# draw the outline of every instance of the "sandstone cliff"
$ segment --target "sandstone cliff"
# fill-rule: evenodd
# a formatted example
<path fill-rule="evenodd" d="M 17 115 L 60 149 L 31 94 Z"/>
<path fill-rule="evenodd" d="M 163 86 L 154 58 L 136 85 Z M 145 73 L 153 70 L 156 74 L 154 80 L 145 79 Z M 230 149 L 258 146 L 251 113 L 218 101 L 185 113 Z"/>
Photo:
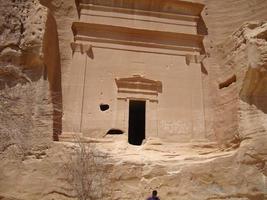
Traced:
<path fill-rule="evenodd" d="M 1 1 L 1 8 L 0 55 L 0 121 L 1 139 L 0 150 L 5 150 L 16 143 L 20 143 L 19 146 L 26 152 L 38 143 L 50 143 L 52 124 L 52 108 L 49 91 L 49 85 L 44 75 L 43 58 L 43 53 L 42 49 L 43 43 L 43 35 L 45 30 L 45 26 L 47 9 L 40 5 L 39 1 Z M 37 139 L 42 137 L 42 140 Z"/>
<path fill-rule="evenodd" d="M 224 0 L 203 0 L 206 6 L 202 16 L 209 32 L 205 40 L 206 57 L 203 61 L 202 72 L 204 88 L 207 135 L 216 142 L 207 143 L 169 144 L 151 137 L 142 147 L 129 146 L 122 137 L 116 140 L 111 136 L 98 140 L 86 139 L 85 146 L 92 142 L 96 160 L 92 161 L 99 170 L 94 169 L 92 174 L 97 174 L 103 177 L 103 183 L 94 187 L 96 192 L 94 199 L 145 199 L 152 189 L 157 189 L 162 199 L 194 200 L 198 199 L 213 200 L 225 199 L 238 200 L 267 200 L 267 170 L 266 166 L 267 154 L 267 84 L 267 21 L 267 2 L 263 0 Z M 13 1 L 1 1 L 0 2 L 1 21 L 0 34 L 0 137 L 0 199 L 33 199 L 77 199 L 77 192 L 67 179 L 67 175 L 63 168 L 79 150 L 79 145 L 67 142 L 55 143 L 51 142 L 61 130 L 61 93 L 60 76 L 66 72 L 71 58 L 69 42 L 73 39 L 69 29 L 74 18 L 78 18 L 74 1 L 69 0 Z"/>

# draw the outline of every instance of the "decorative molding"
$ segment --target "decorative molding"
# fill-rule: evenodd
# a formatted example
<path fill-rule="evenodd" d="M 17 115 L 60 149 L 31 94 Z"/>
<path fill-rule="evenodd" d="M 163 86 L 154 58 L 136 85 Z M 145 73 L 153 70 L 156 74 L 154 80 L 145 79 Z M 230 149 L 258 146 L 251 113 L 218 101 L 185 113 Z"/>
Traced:
<path fill-rule="evenodd" d="M 151 80 L 143 77 L 139 75 L 134 75 L 133 77 L 125 78 L 116 78 L 115 81 L 117 85 L 118 89 L 118 95 L 117 99 L 120 100 L 147 100 L 151 102 L 158 102 L 158 93 L 162 93 L 162 83 L 159 81 Z"/>
<path fill-rule="evenodd" d="M 133 77 L 125 78 L 116 78 L 115 81 L 118 88 L 118 92 L 129 93 L 141 93 L 153 95 L 157 95 L 158 93 L 162 93 L 162 83 L 159 81 L 151 80 L 143 77 L 139 75 L 134 75 Z"/>
<path fill-rule="evenodd" d="M 79 43 L 73 42 L 71 44 L 71 48 L 73 53 L 76 52 L 81 52 L 81 54 L 82 54 L 86 53 L 88 57 L 93 58 L 94 58 L 93 50 L 92 49 L 92 45 Z"/>
<path fill-rule="evenodd" d="M 207 55 L 194 55 L 188 54 L 184 57 L 187 57 L 185 58 L 186 60 L 186 64 L 189 65 L 192 63 L 194 63 L 198 64 L 202 62 L 206 56 Z"/>
<path fill-rule="evenodd" d="M 124 89 L 118 89 L 119 94 L 120 93 L 124 93 L 139 94 L 152 95 L 156 95 L 157 97 L 158 93 L 159 92 L 151 92 L 139 89 L 134 90 Z"/>
<path fill-rule="evenodd" d="M 129 96 L 125 96 L 123 97 L 118 97 L 117 100 L 125 101 L 132 100 L 133 100 L 148 101 L 154 103 L 158 103 L 158 100 L 155 96 L 154 98 L 148 97 L 137 97 Z"/>
<path fill-rule="evenodd" d="M 115 26 L 99 24 L 88 23 L 78 22 L 73 22 L 72 28 L 75 40 L 99 42 L 103 42 L 120 44 L 149 47 L 171 49 L 176 50 L 181 50 L 182 47 L 184 51 L 185 50 L 202 52 L 203 48 L 202 39 L 203 41 L 204 36 L 191 34 L 177 33 L 157 31 L 130 28 Z"/>
<path fill-rule="evenodd" d="M 141 0 L 143 1 L 137 0 L 124 0 L 116 1 L 90 0 L 76 0 L 76 4 L 79 8 L 81 4 L 82 5 L 86 5 L 103 6 L 113 8 L 116 13 L 116 9 L 130 9 L 138 11 L 157 12 L 163 14 L 178 14 L 183 15 L 200 16 L 201 12 L 204 8 L 204 4 L 179 0 L 157 0 L 159 1 L 151 0 Z"/>
<path fill-rule="evenodd" d="M 76 42 L 72 42 L 71 44 L 72 52 L 79 52 L 82 54 L 87 53 L 86 50 L 89 49 L 89 45 L 93 51 L 88 51 L 87 55 L 92 58 L 94 58 L 93 49 L 105 49 L 116 50 L 125 51 L 136 52 L 145 53 L 160 54 L 165 55 L 180 56 L 184 57 L 190 53 L 193 55 L 199 55 L 199 53 L 200 49 L 194 49 L 186 47 L 181 47 L 159 46 L 155 46 L 147 44 L 141 45 L 140 46 L 131 44 L 122 44 L 118 43 L 118 44 L 114 43 L 114 40 L 112 43 L 108 43 L 104 40 L 100 40 L 94 41 L 96 40 L 85 39 L 81 40 L 76 38 Z M 90 52 L 91 56 L 89 56 L 89 52 Z M 131 47 L 128 46 L 131 45 Z M 85 46 L 83 47 L 80 46 Z"/>
<path fill-rule="evenodd" d="M 162 93 L 162 83 L 159 81 L 151 80 L 143 77 L 139 75 L 134 75 L 134 76 L 127 78 L 116 78 L 115 81 L 117 85 L 118 89 L 118 95 L 117 99 L 120 100 L 141 100 L 153 102 L 158 103 L 158 93 Z"/>
<path fill-rule="evenodd" d="M 75 36 L 74 39 L 76 41 L 86 42 L 105 43 L 115 44 L 122 45 L 137 46 L 142 47 L 155 48 L 171 50 L 178 51 L 198 52 L 201 52 L 202 49 L 197 47 L 176 46 L 174 45 L 164 45 L 152 43 L 148 43 L 135 41 L 122 40 L 104 39 L 92 37 Z"/>
<path fill-rule="evenodd" d="M 166 13 L 159 12 L 153 11 L 137 10 L 135 9 L 125 8 L 111 7 L 98 5 L 90 4 L 80 4 L 78 7 L 79 13 L 80 15 L 84 14 L 82 12 L 82 10 L 91 10 L 98 11 L 111 12 L 115 12 L 124 14 L 139 15 L 143 16 L 163 18 L 170 19 L 181 20 L 191 22 L 198 22 L 200 18 L 199 16 L 187 15 L 178 14 Z"/>

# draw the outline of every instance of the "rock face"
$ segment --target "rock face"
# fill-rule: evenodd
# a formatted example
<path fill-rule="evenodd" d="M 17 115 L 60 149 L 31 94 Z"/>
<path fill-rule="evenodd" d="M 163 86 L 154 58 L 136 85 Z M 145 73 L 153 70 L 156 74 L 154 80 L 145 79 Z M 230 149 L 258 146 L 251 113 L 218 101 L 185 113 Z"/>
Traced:
<path fill-rule="evenodd" d="M 46 18 L 46 8 L 41 5 L 38 1 L 1 1 L 1 8 L 0 57 L 0 116 L 1 124 L 0 122 L 1 142 L 0 147 L 1 151 L 7 148 L 14 143 L 18 143 L 25 153 L 39 142 L 41 143 L 50 143 L 51 139 L 52 117 L 52 108 L 49 91 L 49 85 L 44 77 L 43 58 L 43 53 L 42 49 Z M 37 139 L 42 137 L 42 140 Z"/>
<path fill-rule="evenodd" d="M 219 1 L 212 0 L 194 1 L 205 5 L 202 15 L 209 32 L 204 41 L 206 58 L 202 60 L 201 70 L 205 116 L 205 135 L 210 140 L 181 143 L 171 143 L 156 137 L 147 137 L 141 146 L 133 146 L 128 144 L 127 134 L 113 135 L 109 134 L 101 138 L 90 138 L 81 133 L 74 133 L 82 138 L 75 144 L 71 133 L 63 133 L 60 139 L 65 142 L 51 143 L 53 134 L 55 141 L 61 132 L 62 106 L 62 90 L 61 83 L 68 71 L 72 58 L 70 43 L 72 39 L 71 24 L 78 19 L 75 1 L 70 0 L 41 1 L 1 1 L 1 16 L 0 65 L 0 138 L 0 199 L 64 199 L 82 199 L 80 187 L 85 183 L 89 193 L 88 199 L 145 199 L 153 189 L 157 189 L 161 199 L 202 200 L 217 200 L 221 199 L 238 200 L 267 200 L 267 170 L 266 166 L 267 154 L 267 75 L 267 30 L 266 1 L 258 0 L 232 0 Z M 71 170 L 65 166 L 72 166 Z M 86 158 L 88 152 L 88 159 L 79 159 Z M 82 177 L 87 177 L 85 181 Z"/>

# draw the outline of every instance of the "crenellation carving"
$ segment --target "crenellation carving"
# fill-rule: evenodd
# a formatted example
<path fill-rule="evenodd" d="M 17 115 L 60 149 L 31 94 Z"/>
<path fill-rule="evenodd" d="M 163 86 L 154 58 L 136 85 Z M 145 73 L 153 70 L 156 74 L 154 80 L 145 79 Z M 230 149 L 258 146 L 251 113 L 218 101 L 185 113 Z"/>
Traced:
<path fill-rule="evenodd" d="M 87 44 L 72 42 L 71 44 L 71 48 L 73 53 L 76 52 L 80 52 L 82 54 L 86 53 L 89 57 L 92 57 L 92 45 L 88 44 Z"/>
<path fill-rule="evenodd" d="M 148 10 L 150 11 L 142 10 L 138 10 L 129 8 L 113 7 L 99 5 L 91 4 L 87 4 L 81 3 L 80 5 L 79 3 L 78 10 L 80 15 L 83 14 L 82 11 L 85 11 L 86 14 L 86 10 L 90 11 L 91 10 L 97 11 L 112 12 L 127 14 L 135 15 L 139 15 L 153 17 L 164 18 L 169 19 L 182 20 L 190 22 L 198 22 L 200 19 L 200 17 L 198 16 L 181 14 L 165 13 L 154 11 Z"/>
<path fill-rule="evenodd" d="M 134 9 L 138 11 L 156 12 L 166 14 L 164 13 L 173 14 L 188 15 L 195 16 L 199 16 L 204 7 L 204 5 L 200 3 L 193 2 L 189 2 L 177 0 L 161 0 L 157 1 L 153 0 L 135 1 L 123 0 L 117 1 L 119 0 L 112 1 L 90 0 L 78 0 L 77 5 L 80 6 L 88 5 L 108 7 L 112 8 L 127 9 Z M 116 11 L 115 9 L 113 12 Z"/>
<path fill-rule="evenodd" d="M 185 64 L 190 65 L 190 63 L 194 63 L 199 64 L 203 61 L 206 56 L 205 54 L 201 55 L 196 55 L 188 54 L 185 56 L 186 62 L 187 63 Z"/>

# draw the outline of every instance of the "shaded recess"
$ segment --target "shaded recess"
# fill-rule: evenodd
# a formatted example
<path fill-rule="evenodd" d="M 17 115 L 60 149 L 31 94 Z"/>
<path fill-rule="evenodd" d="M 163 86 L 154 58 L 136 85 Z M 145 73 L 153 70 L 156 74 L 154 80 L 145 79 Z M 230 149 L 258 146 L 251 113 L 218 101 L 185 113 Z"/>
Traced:
<path fill-rule="evenodd" d="M 202 16 L 200 16 L 197 27 L 197 33 L 200 35 L 208 35 L 208 30 L 204 20 Z"/>
<path fill-rule="evenodd" d="M 240 94 L 241 99 L 251 105 L 254 105 L 264 113 L 267 114 L 267 73 L 266 71 L 262 71 L 255 69 L 250 68 L 247 72 Z"/>
<path fill-rule="evenodd" d="M 236 82 L 236 75 L 231 76 L 230 78 L 223 82 L 219 84 L 219 89 L 222 89 L 229 86 L 233 83 Z"/>
<path fill-rule="evenodd" d="M 61 75 L 61 68 L 59 48 L 59 42 L 58 37 L 56 19 L 55 21 L 54 17 L 51 12 L 48 12 L 48 14 L 46 24 L 46 30 L 44 36 L 43 53 L 44 51 L 44 61 L 45 73 L 47 76 L 50 85 L 50 89 L 53 107 L 53 137 L 54 141 L 58 141 L 58 135 L 61 134 L 62 130 L 62 98 Z"/>
<path fill-rule="evenodd" d="M 197 34 L 200 35 L 204 36 L 208 35 L 208 29 L 202 16 L 200 14 L 199 19 L 197 25 Z M 203 54 L 201 55 L 206 54 L 205 48 L 202 40 L 201 47 L 201 52 L 199 53 Z"/>

